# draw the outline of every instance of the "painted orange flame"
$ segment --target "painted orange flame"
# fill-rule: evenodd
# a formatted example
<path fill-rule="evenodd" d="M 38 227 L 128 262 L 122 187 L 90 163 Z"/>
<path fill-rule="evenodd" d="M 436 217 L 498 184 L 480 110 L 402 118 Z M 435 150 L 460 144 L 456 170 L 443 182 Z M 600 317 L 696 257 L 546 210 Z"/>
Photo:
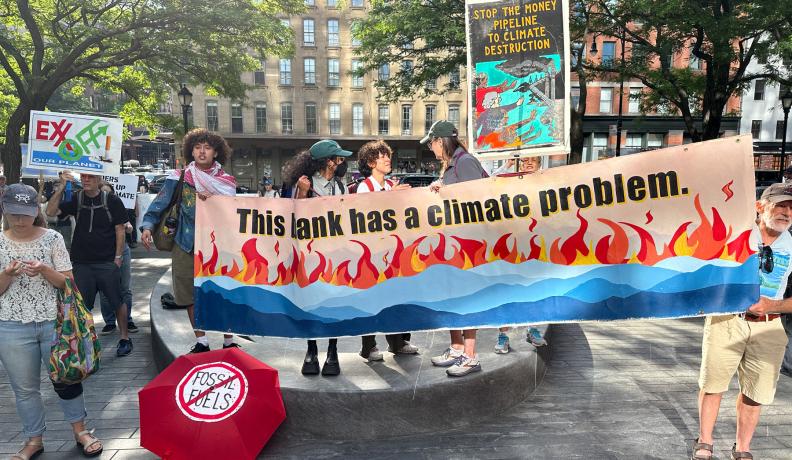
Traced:
<path fill-rule="evenodd" d="M 247 239 L 240 250 L 242 258 L 241 266 L 233 259 L 229 265 L 219 265 L 219 257 L 213 232 L 211 236 L 212 254 L 207 260 L 200 250 L 195 255 L 195 276 L 227 276 L 243 283 L 275 286 L 294 283 L 302 287 L 318 282 L 364 289 L 393 278 L 414 276 L 435 265 L 449 265 L 462 269 L 468 269 L 496 261 L 518 264 L 531 259 L 561 265 L 640 263 L 646 265 L 653 265 L 667 258 L 678 256 L 688 256 L 704 260 L 721 259 L 742 263 L 753 253 L 749 240 L 750 230 L 746 230 L 732 239 L 732 228 L 725 225 L 717 209 L 711 207 L 711 219 L 703 210 L 697 195 L 693 202 L 701 223 L 688 233 L 691 222 L 685 222 L 678 227 L 669 241 L 659 250 L 650 232 L 635 223 L 617 222 L 602 218 L 596 220 L 609 228 L 612 234 L 595 241 L 585 239 L 589 223 L 578 210 L 577 215 L 580 225 L 576 232 L 564 239 L 555 238 L 548 249 L 543 238 L 535 234 L 530 236 L 527 253 L 521 251 L 516 237 L 511 233 L 503 234 L 490 248 L 487 240 L 474 240 L 440 233 L 423 251 L 418 248 L 430 237 L 420 236 L 406 246 L 398 235 L 391 235 L 395 241 L 393 249 L 384 255 L 380 264 L 374 263 L 371 249 L 361 241 L 349 240 L 361 247 L 362 253 L 354 263 L 352 259 L 341 261 L 336 267 L 330 258 L 318 251 L 313 251 L 313 241 L 309 242 L 304 253 L 293 246 L 283 254 L 283 258 L 274 269 L 275 278 L 270 278 L 270 263 L 257 249 L 258 238 Z M 637 251 L 632 247 L 629 234 L 634 232 L 640 244 Z M 281 245 L 276 241 L 273 247 L 276 257 L 281 260 Z M 538 222 L 532 219 L 527 230 L 532 233 Z M 354 265 L 354 274 L 349 270 Z"/>

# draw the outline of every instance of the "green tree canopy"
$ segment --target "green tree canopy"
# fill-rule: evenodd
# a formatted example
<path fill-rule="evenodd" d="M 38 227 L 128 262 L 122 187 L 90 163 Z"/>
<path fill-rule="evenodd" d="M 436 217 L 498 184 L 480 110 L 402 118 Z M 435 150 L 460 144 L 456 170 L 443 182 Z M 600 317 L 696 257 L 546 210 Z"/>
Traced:
<path fill-rule="evenodd" d="M 10 181 L 18 180 L 20 166 L 19 143 L 31 110 L 43 110 L 52 96 L 67 82 L 92 85 L 101 91 L 125 94 L 129 101 L 121 112 L 126 121 L 156 121 L 152 114 L 171 88 L 178 87 L 180 82 L 203 85 L 220 94 L 235 98 L 243 98 L 247 87 L 240 81 L 240 73 L 257 68 L 257 57 L 292 54 L 292 32 L 281 23 L 279 17 L 301 12 L 304 7 L 303 0 L 76 0 L 0 0 L 0 98 L 13 98 L 5 127 L 5 145 L 2 157 Z M 13 86 L 13 93 L 7 90 L 8 81 Z"/>

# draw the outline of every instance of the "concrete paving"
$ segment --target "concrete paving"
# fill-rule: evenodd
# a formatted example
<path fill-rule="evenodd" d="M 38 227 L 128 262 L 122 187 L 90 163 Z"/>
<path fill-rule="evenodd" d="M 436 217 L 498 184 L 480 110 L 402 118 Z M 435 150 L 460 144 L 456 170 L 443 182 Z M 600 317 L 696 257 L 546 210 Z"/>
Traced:
<path fill-rule="evenodd" d="M 571 324 L 554 327 L 552 353 L 544 379 L 533 395 L 496 418 L 481 421 L 463 429 L 395 438 L 359 441 L 335 441 L 298 433 L 276 434 L 260 458 L 301 458 L 388 459 L 431 458 L 445 459 L 492 458 L 600 458 L 613 459 L 686 458 L 697 431 L 696 391 L 703 319 Z M 137 393 L 156 373 L 151 352 L 149 314 L 140 309 L 133 315 L 142 332 L 132 336 L 136 349 L 130 357 L 116 358 L 112 352 L 104 356 L 104 370 L 87 381 L 85 390 L 90 422 L 106 445 L 102 459 L 149 459 L 155 457 L 140 447 Z M 756 459 L 792 459 L 792 379 L 782 375 L 775 403 L 765 408 L 753 444 Z M 48 406 L 45 460 L 80 458 L 56 404 L 55 396 L 42 373 L 42 387 Z M 133 251 L 134 305 L 147 306 L 150 291 L 170 264 L 163 254 Z M 15 452 L 23 441 L 12 392 L 6 375 L 0 366 L 0 456 Z M 726 459 L 734 437 L 736 382 L 725 398 L 716 434 L 716 459 Z M 343 424 L 341 417 L 329 411 L 319 416 L 329 423 Z M 101 338 L 106 350 L 113 351 L 118 335 Z M 477 394 L 459 394 L 459 405 Z M 97 315 L 97 324 L 101 327 L 101 315 Z"/>

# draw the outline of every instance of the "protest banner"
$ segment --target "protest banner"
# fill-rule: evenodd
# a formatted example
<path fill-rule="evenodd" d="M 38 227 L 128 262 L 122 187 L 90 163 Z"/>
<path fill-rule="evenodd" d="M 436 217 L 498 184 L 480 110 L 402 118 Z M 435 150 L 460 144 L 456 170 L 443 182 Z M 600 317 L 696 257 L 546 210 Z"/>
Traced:
<path fill-rule="evenodd" d="M 442 187 L 437 194 L 427 188 L 296 200 L 215 196 L 198 203 L 195 248 L 196 327 L 201 329 L 274 336 L 311 338 L 443 329 L 457 329 L 565 321 L 680 317 L 742 311 L 758 299 L 758 261 L 749 241 L 756 211 L 751 136 L 740 136 L 548 170 L 531 175 L 489 178 Z"/>
<path fill-rule="evenodd" d="M 120 164 L 122 140 L 122 119 L 52 112 L 31 111 L 29 126 L 28 153 L 25 166 L 31 168 L 42 168 L 60 170 L 64 169 L 101 175 L 118 175 L 120 171 Z"/>
<path fill-rule="evenodd" d="M 470 152 L 482 159 L 495 159 L 516 156 L 568 153 L 570 116 L 569 107 L 570 82 L 568 9 L 568 2 L 560 0 L 467 0 L 466 5 L 466 20 L 468 63 L 468 79 L 470 86 L 468 127 Z"/>
<path fill-rule="evenodd" d="M 103 176 L 102 180 L 112 185 L 116 194 L 122 201 L 126 209 L 134 209 L 137 195 L 138 177 L 134 175 L 123 174 L 118 176 Z"/>

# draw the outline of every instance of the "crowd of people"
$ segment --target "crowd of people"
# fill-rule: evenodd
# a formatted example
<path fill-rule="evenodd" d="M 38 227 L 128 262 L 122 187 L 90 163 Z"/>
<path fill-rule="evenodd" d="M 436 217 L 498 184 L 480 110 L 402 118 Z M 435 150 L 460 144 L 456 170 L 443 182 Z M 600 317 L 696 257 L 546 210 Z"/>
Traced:
<path fill-rule="evenodd" d="M 21 183 L 8 186 L 0 175 L 1 215 L 5 226 L 0 238 L 0 360 L 8 373 L 27 441 L 15 458 L 26 460 L 43 451 L 44 411 L 40 390 L 39 367 L 47 362 L 57 306 L 57 291 L 64 287 L 65 277 L 73 277 L 89 309 L 100 293 L 105 335 L 120 331 L 116 353 L 120 358 L 134 351 L 129 334 L 138 331 L 131 316 L 130 258 L 134 219 L 109 185 L 101 183 L 99 175 L 83 174 L 79 188 L 70 173 L 65 171 L 44 198 L 52 229 L 47 229 L 47 218 L 41 213 L 39 192 Z M 755 248 L 760 256 L 761 298 L 743 314 L 707 317 L 704 331 L 699 398 L 700 431 L 693 447 L 693 460 L 711 459 L 713 433 L 722 397 L 736 372 L 741 389 L 737 401 L 737 433 L 731 458 L 750 458 L 750 443 L 758 422 L 761 406 L 772 403 L 780 373 L 792 377 L 792 346 L 788 345 L 792 329 L 792 301 L 784 295 L 792 269 L 792 185 L 776 184 L 767 188 L 756 206 Z M 144 215 L 140 229 L 143 246 L 151 249 L 154 229 L 164 221 L 167 209 L 175 204 L 178 215 L 172 259 L 174 304 L 186 308 L 190 322 L 195 328 L 193 282 L 196 202 L 214 195 L 235 195 L 237 180 L 223 169 L 232 152 L 223 136 L 197 128 L 184 137 L 182 155 L 187 167 L 170 175 Z M 283 185 L 279 191 L 268 177 L 259 182 L 259 197 L 300 200 L 351 193 L 342 179 L 347 172 L 347 160 L 354 154 L 333 140 L 325 139 L 296 154 L 283 168 Z M 487 171 L 466 148 L 452 122 L 437 121 L 420 142 L 429 148 L 441 165 L 440 178 L 429 187 L 435 192 L 448 185 L 489 177 Z M 393 151 L 383 140 L 365 143 L 356 154 L 362 179 L 355 193 L 385 192 L 410 188 L 391 178 Z M 433 365 L 445 368 L 449 377 L 461 377 L 482 370 L 475 329 L 450 330 L 450 344 L 443 353 L 430 359 Z M 87 457 L 102 453 L 102 444 L 85 426 L 86 413 L 82 385 L 54 385 L 66 420 L 72 423 L 75 439 Z M 309 339 L 301 370 L 303 374 L 339 375 L 341 371 L 336 338 L 330 338 L 323 366 L 319 364 L 317 341 Z M 412 355 L 420 353 L 409 332 L 385 335 L 388 353 Z M 362 336 L 360 356 L 368 362 L 384 360 L 374 335 Z M 517 159 L 517 174 L 533 174 L 542 170 L 539 157 Z M 189 353 L 201 353 L 211 350 L 205 332 L 194 328 L 195 341 Z M 501 354 L 510 352 L 508 327 L 502 327 L 493 351 Z M 529 327 L 526 340 L 538 347 L 548 344 L 537 327 Z M 516 164 L 511 159 L 493 174 L 508 174 Z M 223 348 L 239 347 L 232 335 L 225 334 Z"/>

